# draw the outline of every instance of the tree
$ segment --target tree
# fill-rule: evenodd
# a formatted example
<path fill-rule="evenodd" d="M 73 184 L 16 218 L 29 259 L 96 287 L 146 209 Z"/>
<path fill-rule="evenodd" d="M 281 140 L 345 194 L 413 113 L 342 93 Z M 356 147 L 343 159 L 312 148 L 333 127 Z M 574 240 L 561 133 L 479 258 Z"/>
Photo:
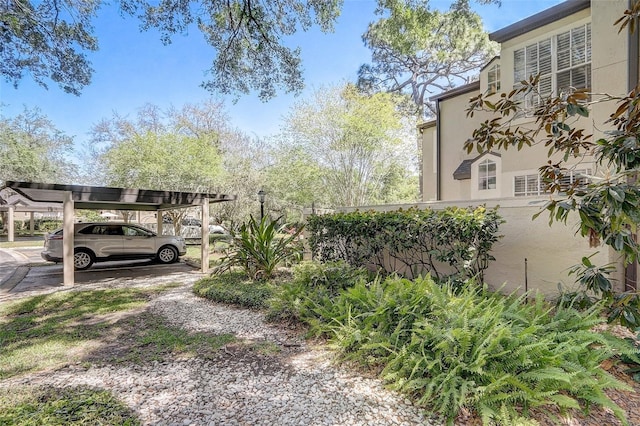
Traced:
<path fill-rule="evenodd" d="M 75 166 L 68 157 L 72 149 L 72 138 L 59 131 L 47 117 L 42 115 L 39 109 L 25 109 L 22 113 L 12 118 L 0 117 L 0 187 L 6 180 L 58 183 L 71 183 L 75 176 Z M 6 202 L 0 193 L 0 204 L 5 204 Z M 2 213 L 2 222 L 6 223 L 4 213 Z"/>
<path fill-rule="evenodd" d="M 257 195 L 259 189 L 264 189 L 265 183 L 264 174 L 268 164 L 266 143 L 257 138 L 252 138 L 238 131 L 227 132 L 221 142 L 223 155 L 223 175 L 220 182 L 220 190 L 225 193 L 237 195 L 237 200 L 231 203 L 220 203 L 212 206 L 212 217 L 219 223 L 226 223 L 231 229 L 239 229 L 242 223 L 247 221 L 251 215 L 258 216 L 260 206 Z M 274 198 L 272 193 L 268 193 L 266 201 L 266 215 L 270 214 Z"/>
<path fill-rule="evenodd" d="M 522 149 L 541 144 L 548 148 L 549 162 L 538 169 L 551 197 L 537 217 L 545 210 L 549 212 L 549 221 L 566 221 L 570 214 L 578 213 L 580 221 L 579 234 L 589 238 L 592 248 L 602 243 L 621 253 L 625 266 L 640 259 L 640 245 L 637 239 L 638 226 L 640 222 L 640 183 L 637 176 L 640 170 L 640 84 L 625 96 L 599 95 L 584 89 L 569 89 L 555 96 L 545 96 L 539 89 L 539 76 L 532 76 L 527 80 L 521 82 L 518 88 L 494 98 L 482 93 L 471 100 L 467 113 L 470 117 L 481 110 L 492 115 L 480 124 L 465 145 L 469 152 L 475 149 L 483 153 L 494 149 Z M 588 257 L 571 270 L 587 289 L 609 301 L 611 305 L 611 319 L 620 319 L 623 324 L 634 328 L 640 326 L 640 293 L 614 295 L 612 285 L 607 276 L 611 271 L 610 267 L 593 265 Z M 616 102 L 605 125 L 613 127 L 596 141 L 581 126 L 580 117 L 589 117 L 591 104 L 597 103 Z M 608 172 L 586 184 L 583 179 L 567 185 L 571 171 L 566 165 L 568 158 L 580 159 L 591 155 L 596 163 Z M 531 94 L 541 101 L 532 112 L 535 119 L 533 127 L 511 125 L 514 119 L 524 112 L 521 98 Z M 632 31 L 640 13 L 640 1 L 636 1 L 617 22 L 621 31 L 629 25 Z"/>
<path fill-rule="evenodd" d="M 359 92 L 354 85 L 319 89 L 312 98 L 296 103 L 287 119 L 283 135 L 283 146 L 288 147 L 289 154 L 276 158 L 273 167 L 282 174 L 289 174 L 297 170 L 306 174 L 309 170 L 304 167 L 291 167 L 297 150 L 301 149 L 304 154 L 298 160 L 302 162 L 314 162 L 318 168 L 321 181 L 304 189 L 296 196 L 301 200 L 310 194 L 333 206 L 354 206 L 382 201 L 379 195 L 385 193 L 385 185 L 389 183 L 388 174 L 396 165 L 409 170 L 414 169 L 416 149 L 413 135 L 414 123 L 400 114 L 395 96 L 384 93 L 369 95 Z"/>
<path fill-rule="evenodd" d="M 469 9 L 469 1 L 456 1 L 448 12 L 441 12 L 430 8 L 429 1 L 389 0 L 380 5 L 377 12 L 386 16 L 370 25 L 363 37 L 364 42 L 372 51 L 372 63 L 362 65 L 359 71 L 359 86 L 369 91 L 383 91 L 408 94 L 417 109 L 426 116 L 434 115 L 433 107 L 428 101 L 429 95 L 451 89 L 457 84 L 468 82 L 472 71 L 477 70 L 496 54 L 496 45 L 490 42 L 483 28 L 481 18 Z M 492 3 L 487 0 L 480 3 Z"/>
<path fill-rule="evenodd" d="M 72 0 L 46 0 L 37 2 L 26 0 L 10 0 L 0 2 L 0 73 L 8 82 L 12 82 L 16 88 L 25 73 L 31 75 L 37 83 L 47 88 L 47 79 L 56 83 L 66 92 L 79 95 L 82 88 L 90 83 L 93 71 L 84 51 L 94 51 L 98 49 L 97 41 L 93 35 L 91 21 L 100 5 L 101 1 L 95 0 L 87 0 L 80 3 Z"/>
<path fill-rule="evenodd" d="M 12 118 L 0 117 L 0 184 L 7 180 L 65 183 L 71 183 L 75 176 L 75 166 L 68 157 L 72 151 L 73 139 L 54 127 L 54 125 L 38 108 L 30 109 L 25 108 L 22 113 Z"/>
<path fill-rule="evenodd" d="M 121 12 L 139 17 L 143 31 L 156 27 L 161 33 L 161 42 L 169 44 L 173 35 L 184 33 L 196 26 L 216 52 L 210 71 L 212 78 L 202 83 L 206 89 L 223 93 L 247 93 L 251 90 L 258 90 L 259 97 L 266 100 L 274 96 L 278 89 L 298 93 L 302 88 L 300 49 L 288 47 L 285 38 L 300 30 L 307 30 L 316 23 L 322 31 L 330 31 L 340 11 L 341 0 L 242 0 L 234 2 L 224 2 L 212 0 L 162 0 L 158 1 L 136 0 L 118 0 Z M 109 3 L 105 0 L 85 0 L 80 2 L 73 0 L 8 0 L 0 2 L 0 74 L 16 86 L 27 72 L 40 84 L 46 87 L 49 79 L 60 85 L 67 92 L 78 95 L 83 87 L 90 83 L 93 71 L 85 53 L 99 49 L 93 33 L 92 21 L 99 9 Z"/>
<path fill-rule="evenodd" d="M 220 172 L 221 159 L 218 150 L 205 140 L 181 135 L 148 133 L 144 135 L 138 135 L 109 148 L 102 157 L 107 170 L 107 184 L 116 186 L 181 191 L 209 192 L 216 185 Z"/>
<path fill-rule="evenodd" d="M 111 119 L 105 119 L 95 125 L 92 134 L 92 147 L 85 157 L 91 173 L 86 173 L 88 181 L 98 184 L 140 185 L 159 189 L 198 190 L 237 195 L 237 201 L 210 205 L 211 220 L 234 227 L 248 218 L 250 214 L 256 214 L 256 193 L 264 184 L 263 171 L 266 166 L 266 149 L 260 140 L 250 138 L 230 125 L 223 103 L 210 100 L 200 104 L 187 104 L 179 108 L 171 107 L 164 111 L 154 105 L 149 104 L 142 106 L 134 118 L 123 117 L 115 113 Z M 169 213 L 176 227 L 181 221 L 180 211 Z M 175 169 L 175 175 L 168 177 L 166 170 Z M 197 158 L 188 157 L 193 149 Z M 143 152 L 147 159 L 139 160 Z"/>
<path fill-rule="evenodd" d="M 129 120 L 115 114 L 111 120 L 104 120 L 95 126 L 92 133 L 94 162 L 90 165 L 100 181 L 112 186 L 179 191 L 215 192 L 223 175 L 220 147 L 220 131 L 226 124 L 220 120 L 225 116 L 220 104 L 209 102 L 201 106 L 187 105 L 181 110 L 172 108 L 163 113 L 157 106 L 148 104 L 139 110 L 136 120 Z M 173 222 L 175 232 L 179 234 L 183 217 L 187 212 L 184 209 L 166 212 Z"/>
<path fill-rule="evenodd" d="M 272 162 L 271 166 L 265 169 L 265 181 L 271 196 L 272 209 L 278 210 L 279 214 L 288 218 L 294 210 L 298 212 L 296 220 L 302 221 L 302 208 L 311 206 L 315 203 L 322 205 L 329 205 L 328 191 L 323 186 L 323 169 L 310 152 L 306 150 L 304 146 L 293 146 L 289 144 L 281 144 L 271 149 L 270 156 Z"/>

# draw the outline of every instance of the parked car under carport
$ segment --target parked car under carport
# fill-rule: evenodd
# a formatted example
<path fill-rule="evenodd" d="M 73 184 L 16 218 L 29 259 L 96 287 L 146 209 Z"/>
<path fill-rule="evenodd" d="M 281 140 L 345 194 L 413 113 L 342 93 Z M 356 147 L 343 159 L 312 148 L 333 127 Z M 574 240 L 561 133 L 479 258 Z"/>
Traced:
<path fill-rule="evenodd" d="M 144 259 L 155 259 L 162 263 L 172 263 L 177 261 L 180 256 L 186 254 L 186 246 L 184 238 L 180 236 L 166 235 L 159 236 L 152 231 L 137 225 L 125 223 L 100 222 L 96 223 L 78 223 L 74 225 L 74 267 L 78 270 L 88 269 L 96 262 L 119 260 Z M 45 236 L 44 250 L 41 254 L 46 261 L 62 262 L 63 256 L 63 231 L 60 229 Z"/>

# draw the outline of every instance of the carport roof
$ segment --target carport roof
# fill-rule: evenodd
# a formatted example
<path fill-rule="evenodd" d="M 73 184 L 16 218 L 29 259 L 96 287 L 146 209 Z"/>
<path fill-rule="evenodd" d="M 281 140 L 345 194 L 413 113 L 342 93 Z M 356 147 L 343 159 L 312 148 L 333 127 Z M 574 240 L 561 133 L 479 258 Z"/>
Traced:
<path fill-rule="evenodd" d="M 150 190 L 144 189 L 69 185 L 29 182 L 6 181 L 4 185 L 33 201 L 39 202 L 62 203 L 66 192 L 71 192 L 75 209 L 106 209 L 152 211 L 175 208 L 183 208 L 201 205 L 207 197 L 210 203 L 215 203 L 236 200 L 236 195 Z"/>

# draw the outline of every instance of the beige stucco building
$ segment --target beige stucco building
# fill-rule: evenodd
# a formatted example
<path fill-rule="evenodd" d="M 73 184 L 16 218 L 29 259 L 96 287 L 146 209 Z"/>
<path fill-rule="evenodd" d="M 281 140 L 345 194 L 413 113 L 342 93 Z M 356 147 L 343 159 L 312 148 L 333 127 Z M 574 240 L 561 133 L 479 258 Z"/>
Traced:
<path fill-rule="evenodd" d="M 614 23 L 629 6 L 629 0 L 570 0 L 490 34 L 490 38 L 500 44 L 500 55 L 489 62 L 481 71 L 478 80 L 434 97 L 437 113 L 436 118 L 419 126 L 422 161 L 421 193 L 423 202 L 436 206 L 452 204 L 463 205 L 500 205 L 507 221 L 502 232 L 506 235 L 495 251 L 496 263 L 489 272 L 488 279 L 494 283 L 507 282 L 510 287 L 522 287 L 519 276 L 533 278 L 535 287 L 549 293 L 556 291 L 556 286 L 569 268 L 594 251 L 585 240 L 576 235 L 577 223 L 557 224 L 550 228 L 544 216 L 533 222 L 530 218 L 548 198 L 537 169 L 548 162 L 547 147 L 540 145 L 519 150 L 513 148 L 480 154 L 476 152 L 468 153 L 462 148 L 476 127 L 489 116 L 476 113 L 472 118 L 467 118 L 466 111 L 470 99 L 480 93 L 509 92 L 522 80 L 540 73 L 539 91 L 548 94 L 556 94 L 568 87 L 591 89 L 593 101 L 608 95 L 625 96 L 638 82 L 638 33 L 631 33 L 626 29 L 620 33 Z M 594 103 L 589 118 L 581 118 L 578 124 L 597 139 L 608 129 L 604 123 L 616 106 L 613 102 Z M 593 261 L 600 265 L 617 261 L 619 290 L 636 287 L 636 266 L 624 269 L 615 253 L 602 246 Z M 568 160 L 567 164 L 572 170 L 571 180 L 595 178 L 607 173 L 589 157 Z M 533 126 L 533 118 L 524 114 L 512 123 L 518 126 Z M 532 94 L 521 100 L 526 107 L 533 108 L 538 100 Z"/>

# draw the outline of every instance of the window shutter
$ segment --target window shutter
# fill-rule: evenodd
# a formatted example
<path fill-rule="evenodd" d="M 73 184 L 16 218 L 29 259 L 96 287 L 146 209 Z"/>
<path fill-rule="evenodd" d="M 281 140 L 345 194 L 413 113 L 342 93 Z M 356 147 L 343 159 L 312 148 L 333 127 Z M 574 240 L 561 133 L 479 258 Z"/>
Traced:
<path fill-rule="evenodd" d="M 514 179 L 514 195 L 517 196 L 521 196 L 526 195 L 526 185 L 525 176 L 515 176 Z"/>
<path fill-rule="evenodd" d="M 539 73 L 542 75 L 548 74 L 552 72 L 552 67 L 551 40 L 547 39 L 539 43 Z"/>

